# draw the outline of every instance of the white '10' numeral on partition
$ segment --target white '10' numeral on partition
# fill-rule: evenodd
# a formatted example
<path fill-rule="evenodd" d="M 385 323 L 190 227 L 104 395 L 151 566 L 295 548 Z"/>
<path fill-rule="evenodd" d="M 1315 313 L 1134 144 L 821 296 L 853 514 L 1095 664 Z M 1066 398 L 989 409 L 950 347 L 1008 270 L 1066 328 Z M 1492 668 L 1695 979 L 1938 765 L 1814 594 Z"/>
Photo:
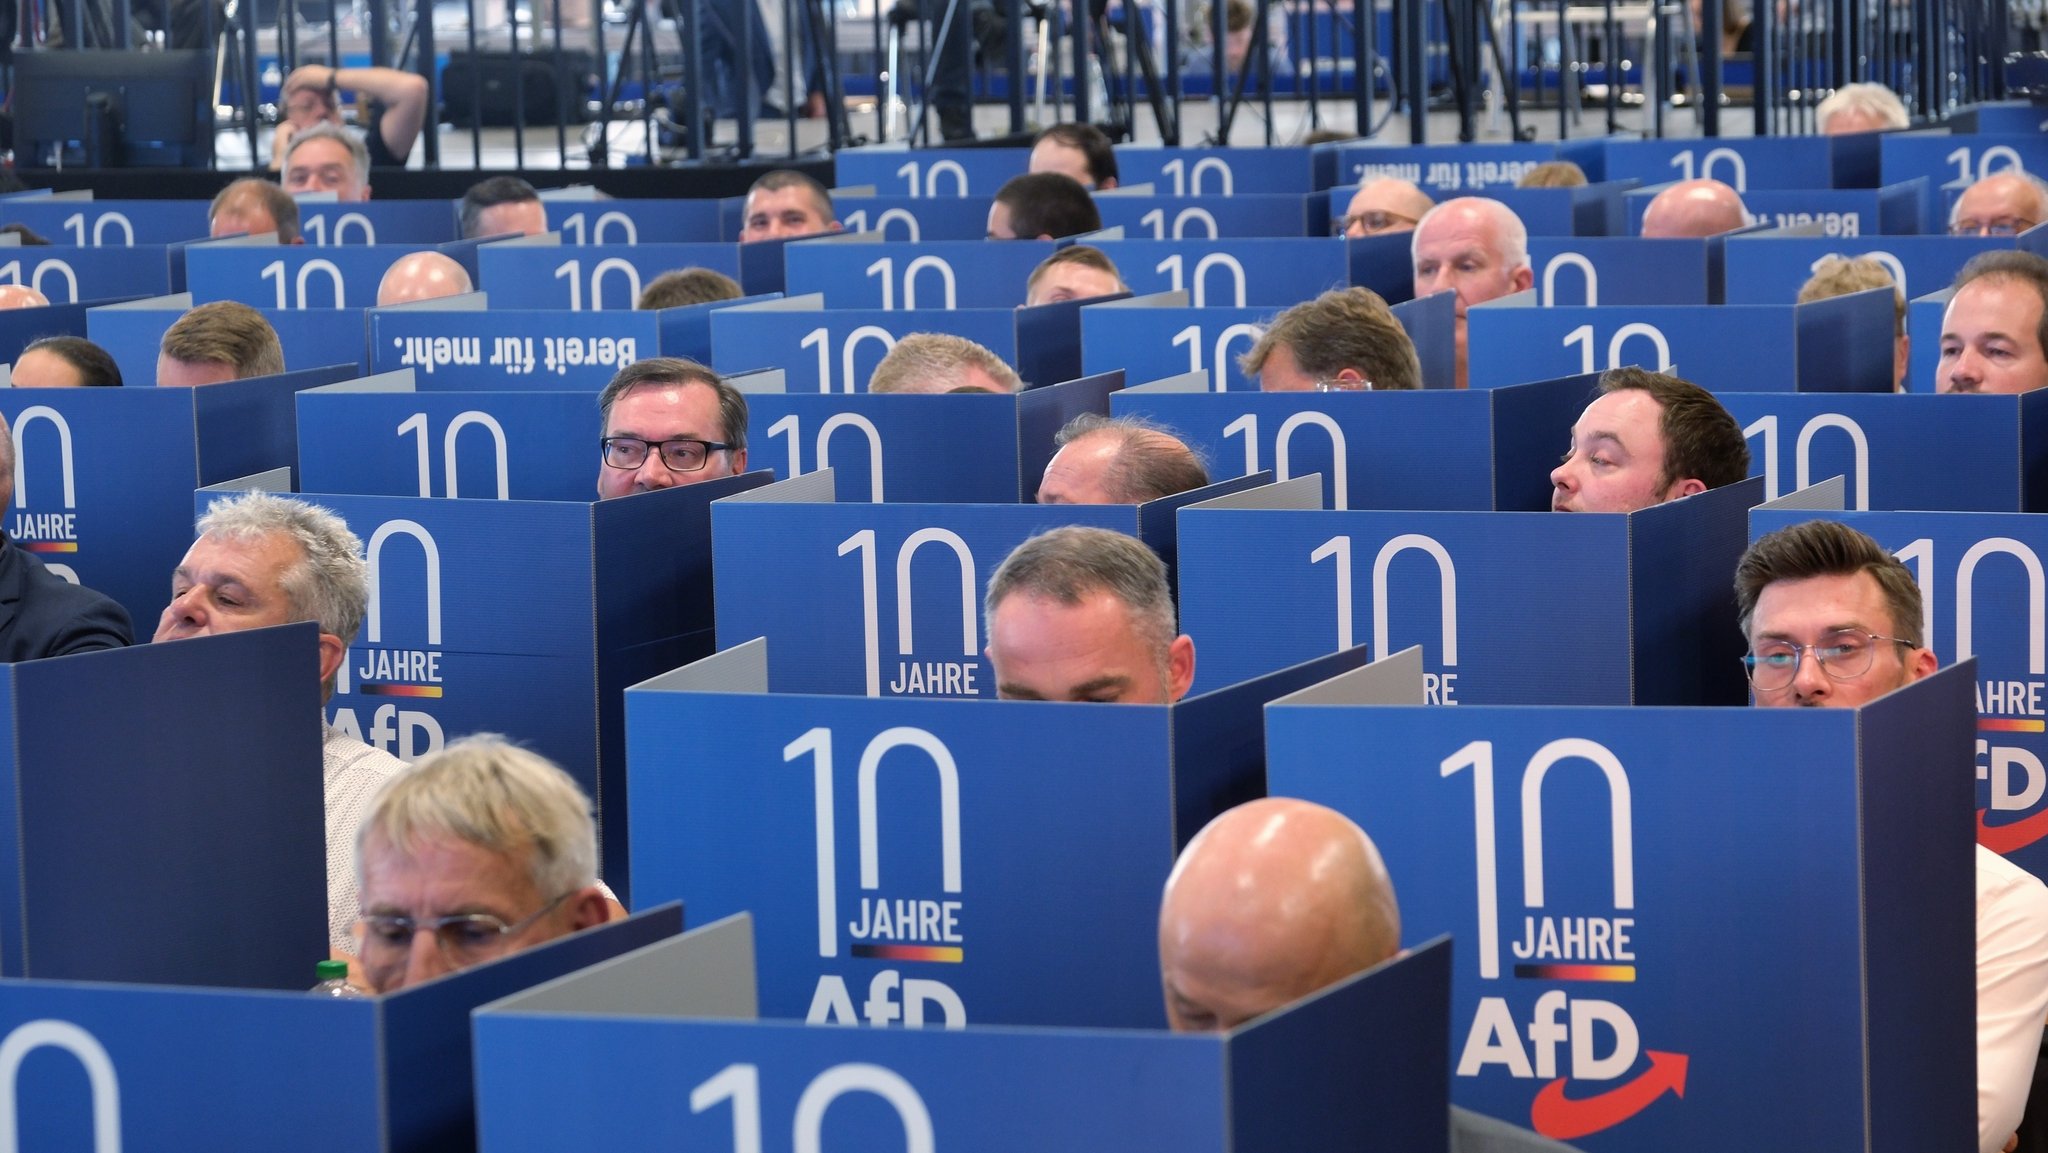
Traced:
<path fill-rule="evenodd" d="M 905 1133 L 905 1153 L 934 1153 L 936 1141 L 930 1113 L 917 1090 L 898 1074 L 882 1066 L 865 1063 L 843 1063 L 824 1070 L 806 1086 L 794 1109 L 792 1134 L 794 1153 L 823 1153 L 822 1129 L 826 1112 L 837 1099 L 850 1093 L 868 1093 L 880 1098 L 895 1111 Z M 729 1100 L 733 1109 L 733 1153 L 762 1153 L 759 1068 L 752 1064 L 731 1064 L 692 1090 L 689 1101 L 693 1113 L 702 1113 Z"/>

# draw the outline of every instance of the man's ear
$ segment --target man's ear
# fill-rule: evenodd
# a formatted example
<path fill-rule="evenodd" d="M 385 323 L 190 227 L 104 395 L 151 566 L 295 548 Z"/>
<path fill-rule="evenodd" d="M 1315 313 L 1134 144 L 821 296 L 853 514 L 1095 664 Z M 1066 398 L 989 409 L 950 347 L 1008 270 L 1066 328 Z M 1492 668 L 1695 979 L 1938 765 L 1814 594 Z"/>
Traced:
<path fill-rule="evenodd" d="M 1338 382 L 1344 382 L 1362 384 L 1367 383 L 1366 379 L 1360 371 L 1348 366 L 1339 370 L 1333 379 Z"/>
<path fill-rule="evenodd" d="M 572 931 L 578 931 L 608 922 L 613 917 L 612 902 L 607 899 L 603 890 L 594 885 L 578 891 L 570 902 L 570 921 Z"/>
<path fill-rule="evenodd" d="M 1938 656 L 1932 649 L 1926 648 L 1910 649 L 1910 654 L 1905 663 L 1909 681 L 1917 680 L 1933 673 L 1938 667 Z"/>
<path fill-rule="evenodd" d="M 1673 485 L 1671 490 L 1666 494 L 1666 500 L 1673 500 L 1698 494 L 1708 490 L 1708 486 L 1698 478 L 1686 478 Z"/>
<path fill-rule="evenodd" d="M 1527 291 L 1532 285 L 1534 273 L 1531 266 L 1526 265 L 1516 270 L 1511 280 L 1515 292 Z"/>
<path fill-rule="evenodd" d="M 836 233 L 843 231 L 843 224 L 839 221 L 835 219 L 830 225 L 828 231 Z"/>
<path fill-rule="evenodd" d="M 1169 648 L 1167 696 L 1169 702 L 1177 702 L 1186 694 L 1192 683 L 1195 671 L 1195 646 L 1190 636 L 1183 634 L 1176 637 Z"/>
<path fill-rule="evenodd" d="M 328 684 L 346 658 L 347 644 L 338 636 L 323 631 L 318 636 L 320 671 L 320 684 Z"/>

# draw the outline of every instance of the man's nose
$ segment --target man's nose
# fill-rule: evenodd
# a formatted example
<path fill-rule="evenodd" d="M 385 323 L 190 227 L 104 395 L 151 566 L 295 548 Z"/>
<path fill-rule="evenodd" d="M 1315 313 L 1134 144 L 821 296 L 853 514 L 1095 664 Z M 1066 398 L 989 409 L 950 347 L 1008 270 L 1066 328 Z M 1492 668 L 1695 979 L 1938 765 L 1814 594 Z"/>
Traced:
<path fill-rule="evenodd" d="M 1791 687 L 1799 699 L 1806 700 L 1824 699 L 1832 690 L 1832 682 L 1824 670 L 1818 657 L 1810 650 L 1803 650 L 1798 654 L 1799 664 L 1796 669 Z"/>
<path fill-rule="evenodd" d="M 444 975 L 453 969 L 443 957 L 433 929 L 422 927 L 415 933 L 405 966 L 405 984 L 411 986 Z"/>
<path fill-rule="evenodd" d="M 1567 489 L 1576 487 L 1572 460 L 1567 460 L 1552 470 L 1550 478 L 1554 487 Z"/>
<path fill-rule="evenodd" d="M 677 476 L 663 461 L 658 448 L 651 446 L 647 456 L 638 470 L 635 477 L 636 487 L 642 491 L 667 488 L 676 485 Z"/>

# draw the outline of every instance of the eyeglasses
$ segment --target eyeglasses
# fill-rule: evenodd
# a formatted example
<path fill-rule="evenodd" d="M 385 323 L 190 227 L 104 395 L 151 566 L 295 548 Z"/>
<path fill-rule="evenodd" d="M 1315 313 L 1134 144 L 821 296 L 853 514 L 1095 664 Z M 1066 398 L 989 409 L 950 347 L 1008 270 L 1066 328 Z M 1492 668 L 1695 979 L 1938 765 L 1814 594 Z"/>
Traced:
<path fill-rule="evenodd" d="M 1980 222 L 1966 219 L 1956 221 L 1949 230 L 1952 236 L 1972 236 L 1985 235 L 1997 237 L 2012 237 L 2035 227 L 2038 222 L 2017 218 L 2003 218 L 1996 220 Z"/>
<path fill-rule="evenodd" d="M 1791 684 L 1796 677 L 1803 656 L 1810 655 L 1832 681 L 1854 680 L 1868 671 L 1873 663 L 1875 647 L 1881 642 L 1916 648 L 1916 643 L 1902 638 L 1887 637 L 1859 630 L 1838 630 L 1808 646 L 1784 641 L 1765 641 L 1741 658 L 1754 688 L 1764 692 L 1778 691 Z"/>
<path fill-rule="evenodd" d="M 556 897 L 533 914 L 510 925 L 491 913 L 467 913 L 420 920 L 392 914 L 369 914 L 360 918 L 363 960 L 371 965 L 392 961 L 409 950 L 419 930 L 431 930 L 442 958 L 455 968 L 475 964 L 495 956 L 514 935 L 518 934 L 561 905 L 575 890 Z"/>
<path fill-rule="evenodd" d="M 644 464 L 651 449 L 658 447 L 661 459 L 667 468 L 676 472 L 694 472 L 705 467 L 711 452 L 733 449 L 732 444 L 689 438 L 677 438 L 656 443 L 634 437 L 614 436 L 601 439 L 602 460 L 608 466 L 624 470 L 637 469 Z"/>
<path fill-rule="evenodd" d="M 1361 228 L 1361 235 L 1370 236 L 1391 230 L 1401 225 L 1413 226 L 1418 223 L 1418 219 L 1392 212 L 1378 210 L 1338 217 L 1332 224 L 1332 235 L 1347 235 L 1355 223 Z"/>

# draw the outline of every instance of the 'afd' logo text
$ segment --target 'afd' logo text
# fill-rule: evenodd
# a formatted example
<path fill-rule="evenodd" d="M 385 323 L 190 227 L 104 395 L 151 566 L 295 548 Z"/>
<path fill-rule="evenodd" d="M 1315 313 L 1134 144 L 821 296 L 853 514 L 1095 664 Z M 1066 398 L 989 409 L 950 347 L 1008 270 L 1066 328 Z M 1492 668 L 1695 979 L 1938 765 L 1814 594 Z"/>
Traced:
<path fill-rule="evenodd" d="M 12 427 L 14 512 L 8 528 L 17 545 L 46 558 L 55 554 L 77 554 L 79 545 L 76 522 L 76 490 L 73 434 L 64 416 L 49 406 L 35 405 L 21 410 Z M 49 507 L 51 502 L 44 500 L 37 511 L 20 511 L 31 508 L 26 443 L 28 432 L 39 422 L 46 422 L 55 429 L 61 462 L 61 511 Z M 67 580 L 78 584 L 77 574 L 69 565 L 45 560 L 45 566 Z"/>
<path fill-rule="evenodd" d="M 441 667 L 442 617 L 440 552 L 431 532 L 415 521 L 399 518 L 380 525 L 371 535 L 367 547 L 369 602 L 363 647 L 344 663 L 336 685 L 336 694 L 349 694 L 351 674 L 363 696 L 438 700 L 444 693 Z M 383 552 L 393 537 L 410 537 L 422 552 L 426 634 L 424 647 L 386 647 L 384 641 L 384 601 Z M 363 737 L 354 709 L 337 707 L 333 724 L 338 728 L 407 760 L 438 750 L 444 743 L 443 731 L 433 715 L 387 703 L 376 706 L 368 738 Z"/>
<path fill-rule="evenodd" d="M 1520 797 L 1524 915 L 1519 940 L 1511 941 L 1515 979 L 1553 982 L 1634 983 L 1636 976 L 1632 797 L 1627 770 L 1610 750 L 1591 740 L 1568 738 L 1548 742 L 1531 758 L 1521 778 Z M 1642 1050 L 1635 1020 L 1620 1003 L 1549 989 L 1535 999 L 1524 1036 L 1505 996 L 1481 997 L 1458 1060 L 1456 1075 L 1471 1078 L 1498 1064 L 1514 1077 L 1546 1080 L 1531 1105 L 1531 1125 L 1546 1136 L 1567 1140 L 1613 1127 L 1644 1110 L 1668 1092 L 1683 1096 L 1688 1057 L 1684 1054 Z M 1562 762 L 1589 761 L 1608 785 L 1612 908 L 1597 915 L 1558 916 L 1546 911 L 1543 782 Z M 1445 778 L 1471 769 L 1476 856 L 1479 975 L 1483 981 L 1501 978 L 1498 842 L 1495 826 L 1493 742 L 1474 741 L 1440 764 Z M 1567 1081 L 1612 1081 L 1629 1072 L 1645 1054 L 1650 1067 L 1624 1083 L 1591 1096 L 1567 1096 Z M 1569 1073 L 1560 1072 L 1558 1048 L 1569 1041 Z M 1613 1036 L 1608 1052 L 1599 1052 L 1602 1029 Z"/>
<path fill-rule="evenodd" d="M 979 696 L 976 680 L 980 667 L 978 661 L 975 562 L 971 549 L 960 535 L 948 529 L 928 528 L 911 533 L 898 549 L 895 568 L 897 623 L 896 653 L 902 660 L 887 687 L 891 695 Z M 929 661 L 914 660 L 914 627 L 911 570 L 918 550 L 933 542 L 950 548 L 958 563 L 960 606 L 960 658 Z M 838 556 L 858 552 L 861 566 L 866 695 L 882 696 L 879 597 L 876 532 L 871 529 L 857 532 L 838 544 Z M 874 462 L 879 476 L 879 455 Z"/>
<path fill-rule="evenodd" d="M 1995 557 L 2007 557 L 2016 563 L 2025 580 L 2026 664 L 2024 671 L 2000 661 L 1987 666 L 1976 686 L 1979 738 L 1976 742 L 1976 776 L 1989 785 L 1989 805 L 1978 811 L 1978 840 L 1997 853 L 2010 853 L 2048 836 L 2048 809 L 2001 824 L 1988 824 L 1988 813 L 2019 814 L 2038 807 L 2048 792 L 2048 771 L 2037 752 L 2048 722 L 2044 722 L 2043 683 L 2048 677 L 2048 613 L 2044 613 L 2044 591 L 2048 591 L 2048 576 L 2038 555 L 2026 544 L 2010 537 L 1991 537 L 1972 543 L 1959 559 L 1953 580 L 1954 624 L 1952 659 L 1960 661 L 1975 656 L 1978 567 Z M 1923 593 L 1923 632 L 1932 644 L 1940 592 L 1933 539 L 1923 536 L 1895 554 L 1912 568 Z M 1987 615 L 2010 627 L 2019 615 L 2001 605 Z M 1992 566 L 2010 572 L 2012 563 Z M 2017 742 L 2034 743 L 2033 750 Z"/>
<path fill-rule="evenodd" d="M 897 726 L 879 733 L 862 751 L 856 774 L 859 851 L 859 894 L 853 917 L 844 923 L 849 956 L 883 961 L 957 963 L 964 961 L 959 771 L 949 748 L 928 730 Z M 940 881 L 938 894 L 893 898 L 883 895 L 880 856 L 878 778 L 884 758 L 899 748 L 921 752 L 937 774 L 939 819 Z M 811 756 L 814 770 L 818 951 L 821 959 L 839 958 L 842 910 L 839 895 L 832 730 L 821 727 L 810 730 L 784 748 L 785 762 Z M 907 1027 L 923 1027 L 929 1003 L 939 1007 L 945 1028 L 964 1028 L 967 1014 L 958 993 L 939 980 L 902 977 L 893 967 L 873 974 L 863 1015 L 870 1025 L 885 1025 L 900 1018 Z M 844 977 L 828 973 L 820 978 L 807 1018 L 810 1023 L 856 1024 L 857 1020 Z"/>

